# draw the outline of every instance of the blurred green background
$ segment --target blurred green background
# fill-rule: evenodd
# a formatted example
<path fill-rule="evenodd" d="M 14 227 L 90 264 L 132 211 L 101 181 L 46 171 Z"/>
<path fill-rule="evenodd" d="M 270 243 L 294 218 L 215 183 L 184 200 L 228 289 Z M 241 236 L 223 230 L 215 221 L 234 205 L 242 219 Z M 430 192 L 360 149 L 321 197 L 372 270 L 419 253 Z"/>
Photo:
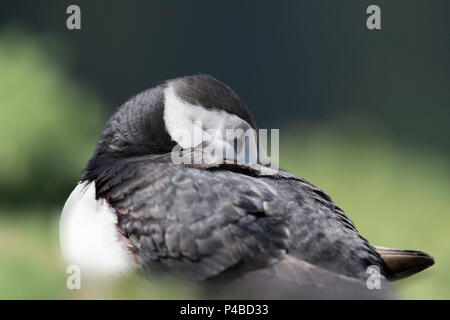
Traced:
<path fill-rule="evenodd" d="M 106 121 L 115 108 L 131 96 L 168 78 L 201 72 L 210 74 L 227 83 L 244 99 L 261 128 L 280 128 L 280 162 L 282 167 L 311 181 L 328 192 L 353 220 L 361 233 L 375 245 L 423 250 L 434 256 L 437 262 L 431 269 L 396 284 L 401 298 L 424 299 L 450 299 L 450 173 L 449 169 L 450 61 L 449 22 L 445 15 L 449 8 L 445 1 L 401 1 L 378 3 L 382 11 L 382 31 L 370 31 L 365 28 L 365 8 L 373 2 L 291 1 L 272 2 L 230 1 L 176 1 L 168 3 L 160 1 L 116 3 L 77 1 L 82 11 L 82 31 L 68 31 L 65 26 L 67 1 L 0 1 L 0 299 L 23 298 L 198 298 L 199 293 L 174 280 L 154 279 L 150 284 L 135 275 L 115 283 L 71 292 L 65 288 L 66 276 L 58 245 L 58 216 L 67 197 L 80 177 Z"/>

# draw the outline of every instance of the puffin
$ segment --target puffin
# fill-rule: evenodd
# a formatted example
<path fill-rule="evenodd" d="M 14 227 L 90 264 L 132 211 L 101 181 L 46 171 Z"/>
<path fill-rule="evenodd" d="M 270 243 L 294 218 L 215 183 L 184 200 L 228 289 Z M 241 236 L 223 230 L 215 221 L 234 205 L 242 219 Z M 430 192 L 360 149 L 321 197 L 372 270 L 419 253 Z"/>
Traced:
<path fill-rule="evenodd" d="M 385 298 L 391 296 L 392 288 L 389 282 L 410 276 L 433 265 L 435 260 L 425 252 L 373 246 L 360 234 L 352 221 L 328 194 L 305 179 L 278 168 L 268 158 L 258 135 L 256 123 L 244 103 L 230 87 L 209 75 L 199 74 L 168 80 L 131 98 L 116 110 L 107 123 L 83 175 L 64 205 L 60 219 L 60 246 L 66 263 L 80 266 L 81 273 L 96 277 L 110 277 L 136 272 L 146 275 L 171 274 L 228 297 L 271 298 Z"/>

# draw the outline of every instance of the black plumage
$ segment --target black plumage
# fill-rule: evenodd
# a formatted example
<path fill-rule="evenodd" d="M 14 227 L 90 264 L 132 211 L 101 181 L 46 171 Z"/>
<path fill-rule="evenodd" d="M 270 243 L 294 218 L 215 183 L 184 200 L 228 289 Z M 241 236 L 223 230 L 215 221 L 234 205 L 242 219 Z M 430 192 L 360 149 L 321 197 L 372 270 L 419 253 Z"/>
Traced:
<path fill-rule="evenodd" d="M 195 279 L 203 279 L 217 275 L 221 272 L 241 262 L 248 264 L 250 268 L 260 268 L 275 261 L 288 251 L 290 255 L 325 268 L 350 276 L 364 278 L 368 265 L 382 265 L 379 255 L 357 231 L 348 217 L 331 200 L 326 194 L 305 180 L 290 176 L 253 176 L 260 165 L 251 165 L 252 172 L 236 172 L 224 165 L 213 170 L 201 169 L 172 164 L 169 155 L 156 157 L 146 157 L 134 160 L 130 159 L 105 170 L 96 180 L 97 196 L 105 199 L 119 212 L 119 227 L 137 248 L 143 263 L 151 265 L 161 264 L 165 268 L 180 271 Z"/>

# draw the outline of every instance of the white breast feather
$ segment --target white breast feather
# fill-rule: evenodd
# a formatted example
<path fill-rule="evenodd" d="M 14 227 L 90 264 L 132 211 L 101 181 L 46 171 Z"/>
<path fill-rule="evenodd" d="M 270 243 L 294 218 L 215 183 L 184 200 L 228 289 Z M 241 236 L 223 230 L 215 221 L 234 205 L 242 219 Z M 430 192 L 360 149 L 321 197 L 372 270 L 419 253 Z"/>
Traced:
<path fill-rule="evenodd" d="M 127 244 L 117 229 L 117 217 L 112 207 L 107 204 L 105 200 L 95 200 L 95 181 L 89 184 L 86 182 L 77 185 L 69 197 L 64 206 L 60 221 L 60 243 L 64 258 L 68 264 L 74 264 L 79 266 L 83 275 L 108 275 L 124 273 L 134 268 L 135 264 L 134 258 Z"/>

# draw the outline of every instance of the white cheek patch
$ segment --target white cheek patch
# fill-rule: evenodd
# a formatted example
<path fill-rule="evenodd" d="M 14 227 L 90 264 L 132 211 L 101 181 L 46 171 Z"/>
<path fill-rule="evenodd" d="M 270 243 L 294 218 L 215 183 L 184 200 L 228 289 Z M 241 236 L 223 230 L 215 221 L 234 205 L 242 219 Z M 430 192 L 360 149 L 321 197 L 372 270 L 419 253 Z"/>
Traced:
<path fill-rule="evenodd" d="M 124 273 L 135 267 L 135 261 L 130 249 L 122 236 L 117 229 L 117 216 L 112 207 L 107 204 L 105 200 L 95 200 L 95 181 L 89 184 L 86 182 L 78 184 L 69 197 L 65 204 L 60 220 L 60 243 L 62 252 L 65 259 L 68 264 L 74 264 L 79 266 L 82 274 L 95 276 L 100 275 L 110 275 Z"/>
<path fill-rule="evenodd" d="M 203 142 L 206 138 L 210 138 L 210 133 L 206 131 L 209 128 L 219 129 L 225 126 L 228 114 L 224 111 L 207 110 L 201 106 L 191 104 L 178 98 L 173 87 L 169 85 L 165 90 L 165 98 L 164 119 L 167 130 L 173 141 L 177 142 L 181 147 L 186 148 L 194 147 Z"/>
<path fill-rule="evenodd" d="M 199 105 L 193 105 L 181 99 L 177 96 L 173 87 L 170 84 L 165 90 L 165 98 L 164 119 L 166 128 L 173 141 L 184 149 L 195 147 L 199 145 L 203 142 L 208 142 L 209 146 L 224 151 L 224 155 L 226 159 L 235 159 L 244 160 L 245 151 L 240 148 L 235 156 L 229 154 L 234 154 L 233 135 L 230 139 L 229 131 L 238 130 L 244 131 L 252 127 L 245 121 L 233 114 L 230 114 L 223 110 L 209 110 Z M 249 160 L 256 162 L 257 156 L 256 137 L 253 133 L 248 136 L 251 140 L 250 147 L 252 155 Z"/>

